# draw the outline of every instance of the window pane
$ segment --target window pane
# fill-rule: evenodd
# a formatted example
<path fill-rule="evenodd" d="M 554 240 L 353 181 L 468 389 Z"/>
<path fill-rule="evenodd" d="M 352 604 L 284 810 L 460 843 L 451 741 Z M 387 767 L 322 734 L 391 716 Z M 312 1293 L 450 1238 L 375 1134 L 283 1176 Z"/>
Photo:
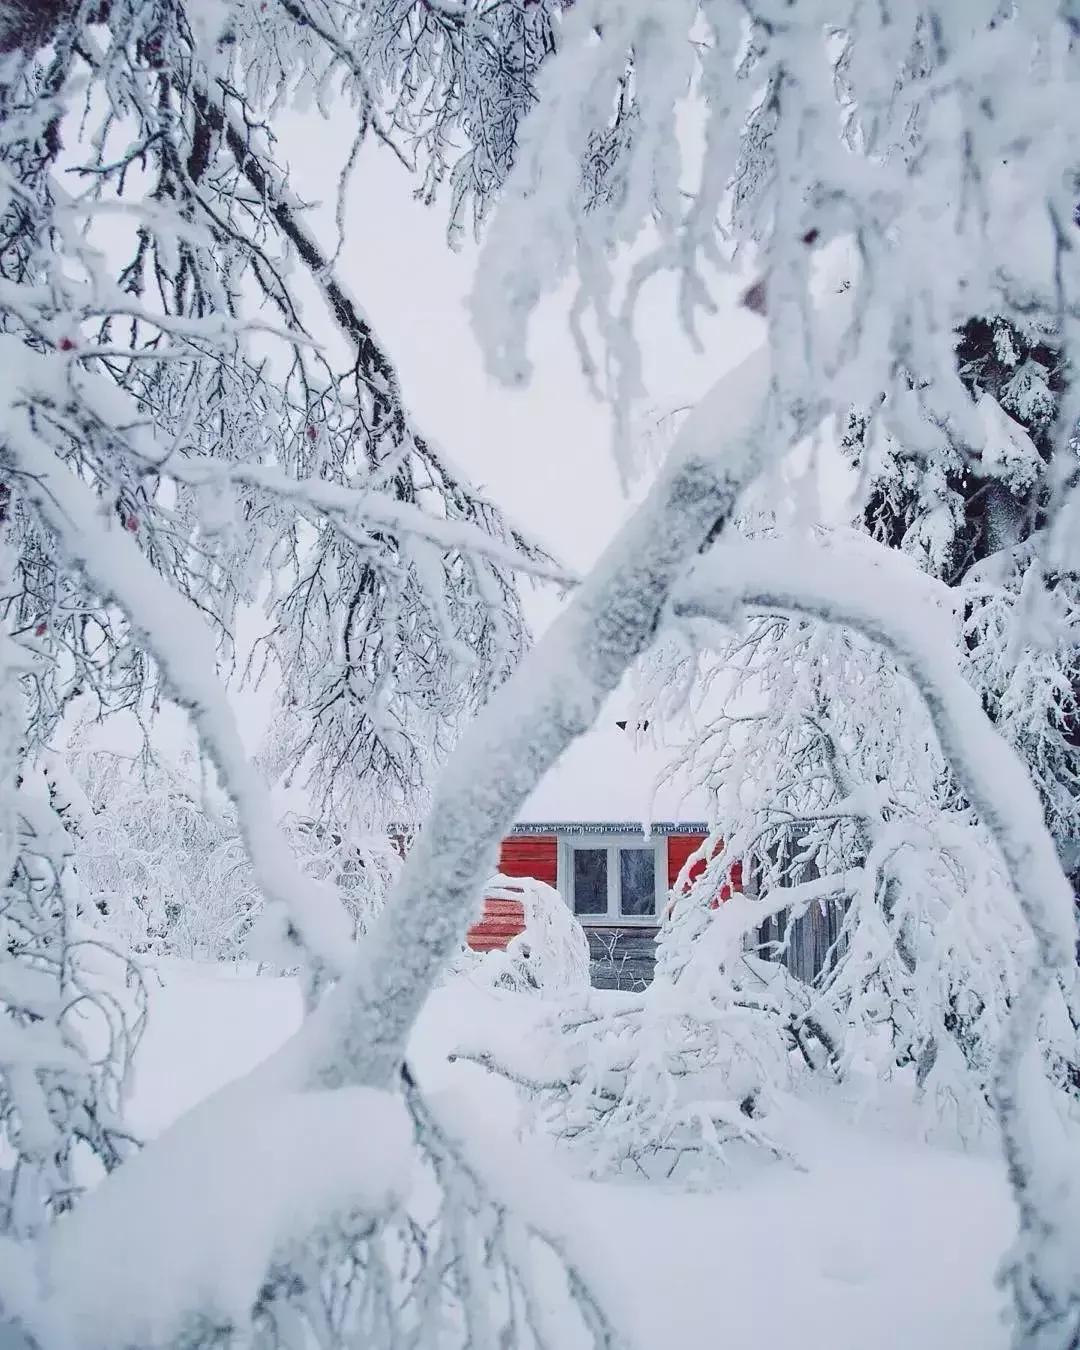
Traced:
<path fill-rule="evenodd" d="M 621 914 L 628 916 L 642 916 L 655 914 L 655 851 L 651 848 L 620 848 L 619 853 L 620 890 Z"/>
<path fill-rule="evenodd" d="M 607 849 L 573 849 L 573 880 L 574 912 L 578 915 L 601 915 L 607 913 Z"/>

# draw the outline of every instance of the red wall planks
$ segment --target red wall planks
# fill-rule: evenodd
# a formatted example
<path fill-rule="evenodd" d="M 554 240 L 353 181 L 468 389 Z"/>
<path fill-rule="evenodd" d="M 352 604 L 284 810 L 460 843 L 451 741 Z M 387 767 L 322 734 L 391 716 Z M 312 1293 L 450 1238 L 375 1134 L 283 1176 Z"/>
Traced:
<path fill-rule="evenodd" d="M 686 835 L 670 835 L 667 840 L 668 856 L 668 889 L 674 888 L 681 870 L 688 858 L 704 841 L 705 836 L 698 834 L 688 834 Z M 705 859 L 699 859 L 691 869 L 690 878 L 692 882 L 705 868 Z"/>
<path fill-rule="evenodd" d="M 558 846 L 556 835 L 514 835 L 503 840 L 500 849 L 498 872 L 509 877 L 529 877 L 546 883 L 554 888 L 557 883 Z M 483 918 L 468 931 L 467 942 L 472 950 L 485 951 L 505 947 L 512 938 L 524 930 L 524 909 L 520 901 L 488 898 L 484 903 Z"/>
<path fill-rule="evenodd" d="M 481 951 L 505 948 L 510 940 L 525 930 L 524 909 L 521 901 L 489 898 L 484 901 L 482 919 L 467 932 L 467 944 L 472 950 Z"/>
<path fill-rule="evenodd" d="M 506 876 L 530 877 L 543 882 L 554 888 L 557 884 L 558 846 L 555 834 L 545 835 L 513 835 L 503 840 L 500 848 L 499 871 Z"/>

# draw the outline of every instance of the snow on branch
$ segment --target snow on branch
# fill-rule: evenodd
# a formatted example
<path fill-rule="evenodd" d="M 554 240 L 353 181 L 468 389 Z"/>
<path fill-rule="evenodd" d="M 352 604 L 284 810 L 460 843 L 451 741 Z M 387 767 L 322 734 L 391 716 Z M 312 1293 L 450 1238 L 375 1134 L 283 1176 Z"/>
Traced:
<path fill-rule="evenodd" d="M 635 332 L 648 282 L 663 275 L 686 337 L 699 342 L 699 319 L 715 313 L 719 278 L 749 261 L 758 277 L 749 294 L 766 319 L 778 388 L 787 399 L 821 393 L 807 364 L 819 342 L 813 299 L 821 271 L 844 255 L 858 316 L 858 331 L 831 391 L 838 412 L 857 404 L 896 435 L 906 454 L 979 456 L 988 434 L 957 370 L 953 333 L 975 316 L 1004 315 L 1041 324 L 1065 347 L 1075 341 L 1080 275 L 1074 220 L 1078 158 L 1075 138 L 1058 134 L 1063 110 L 1075 108 L 1075 18 L 1069 9 L 1033 0 L 1004 7 L 991 0 L 952 5 L 916 0 L 800 0 L 799 5 L 748 5 L 739 0 L 670 0 L 662 6 L 577 0 L 562 26 L 558 48 L 539 74 L 540 109 L 521 128 L 512 170 L 488 232 L 472 295 L 477 331 L 492 373 L 508 383 L 527 378 L 526 329 L 541 300 L 569 279 L 578 287 L 570 324 L 585 370 L 600 378 L 624 436 L 634 400 L 645 388 Z M 1078 394 L 1071 390 L 1053 436 L 1063 479 L 1071 483 L 1069 439 L 1077 420 Z"/>
<path fill-rule="evenodd" d="M 300 510 L 326 516 L 340 523 L 344 534 L 351 528 L 368 531 L 391 530 L 396 534 L 417 536 L 444 550 L 488 560 L 512 572 L 569 586 L 575 582 L 575 576 L 534 549 L 520 550 L 466 520 L 440 518 L 413 503 L 392 499 L 384 493 L 355 488 L 313 477 L 298 478 L 271 464 L 236 464 L 208 458 L 165 461 L 159 468 L 162 473 L 190 486 L 223 489 L 232 484 L 254 488 L 279 501 L 290 502 Z"/>
<path fill-rule="evenodd" d="M 728 962 L 734 953 L 740 951 L 745 937 L 772 917 L 786 913 L 790 923 L 799 918 L 811 907 L 851 896 L 866 882 L 863 869 L 850 869 L 841 873 L 818 878 L 787 887 L 778 887 L 763 899 L 751 898 L 741 893 L 733 893 L 711 917 L 709 925 L 699 943 L 704 962 L 714 957 Z"/>
<path fill-rule="evenodd" d="M 222 1332 L 249 1324 L 253 1305 L 274 1314 L 275 1262 L 292 1249 L 299 1234 L 331 1235 L 363 1214 L 362 1230 L 396 1213 L 411 1188 L 413 1165 L 413 1127 L 400 1096 L 361 1088 L 330 1092 L 267 1093 L 250 1077 L 244 1091 L 213 1095 L 123 1167 L 52 1232 L 48 1255 L 54 1292 L 85 1346 L 221 1343 Z M 155 1242 L 151 1228 L 167 1229 Z"/>

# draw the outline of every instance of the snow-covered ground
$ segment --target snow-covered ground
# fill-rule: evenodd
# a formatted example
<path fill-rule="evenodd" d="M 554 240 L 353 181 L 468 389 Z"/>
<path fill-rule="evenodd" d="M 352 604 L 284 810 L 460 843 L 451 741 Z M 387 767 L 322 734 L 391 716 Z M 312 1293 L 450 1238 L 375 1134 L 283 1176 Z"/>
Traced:
<path fill-rule="evenodd" d="M 798 1134 L 803 1173 L 782 1165 L 733 1175 L 721 1191 L 693 1194 L 660 1185 L 560 1179 L 559 1201 L 609 1299 L 613 1294 L 641 1350 L 933 1350 L 994 1350 L 1008 1343 L 992 1275 L 1010 1234 L 1011 1214 L 1002 1171 L 998 1162 L 919 1142 L 908 1129 L 881 1119 L 856 1129 L 822 1105 L 806 1106 Z M 250 1067 L 281 1043 L 300 1018 L 299 994 L 294 982 L 230 968 L 161 962 L 151 980 L 151 1016 L 139 1056 L 131 1110 L 136 1128 L 155 1135 L 187 1108 Z M 490 991 L 459 980 L 436 991 L 414 1036 L 411 1057 L 426 1086 L 453 1092 L 492 1139 L 514 1148 L 515 1104 L 511 1091 L 473 1066 L 446 1062 L 456 1043 L 527 1036 L 538 1005 L 527 996 Z M 525 1149 L 521 1167 L 533 1166 Z"/>

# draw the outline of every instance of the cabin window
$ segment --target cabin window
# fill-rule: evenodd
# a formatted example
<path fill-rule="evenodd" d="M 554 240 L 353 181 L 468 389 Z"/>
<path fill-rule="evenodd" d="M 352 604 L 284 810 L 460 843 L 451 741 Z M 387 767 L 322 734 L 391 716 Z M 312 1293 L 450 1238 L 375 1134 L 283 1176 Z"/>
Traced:
<path fill-rule="evenodd" d="M 655 914 L 656 882 L 655 849 L 651 848 L 619 848 L 619 902 L 621 915 L 639 917 Z"/>
<path fill-rule="evenodd" d="M 586 916 L 606 915 L 608 908 L 608 858 L 606 849 L 579 848 L 573 850 L 573 878 L 574 910 L 577 915 Z"/>
<path fill-rule="evenodd" d="M 579 844 L 575 841 L 565 844 L 564 892 L 576 915 L 586 921 L 655 923 L 657 912 L 657 878 L 663 875 L 663 868 L 658 862 L 656 844 L 639 841 L 616 842 L 590 839 Z"/>

